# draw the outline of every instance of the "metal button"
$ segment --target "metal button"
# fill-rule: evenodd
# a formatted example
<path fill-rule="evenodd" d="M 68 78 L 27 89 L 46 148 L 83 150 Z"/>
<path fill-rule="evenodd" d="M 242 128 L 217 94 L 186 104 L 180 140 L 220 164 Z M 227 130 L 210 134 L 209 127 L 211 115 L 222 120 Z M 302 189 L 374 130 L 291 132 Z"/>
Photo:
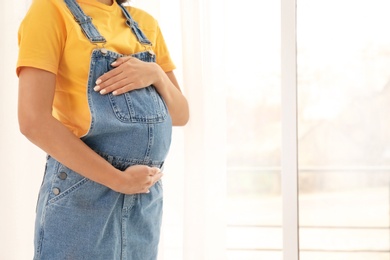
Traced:
<path fill-rule="evenodd" d="M 108 50 L 104 48 L 101 48 L 100 50 L 103 55 L 106 55 L 108 52 Z"/>
<path fill-rule="evenodd" d="M 58 188 L 53 188 L 52 191 L 54 195 L 59 195 L 60 193 L 60 189 Z"/>
<path fill-rule="evenodd" d="M 59 177 L 61 180 L 65 180 L 67 177 L 67 173 L 65 172 L 60 172 Z"/>

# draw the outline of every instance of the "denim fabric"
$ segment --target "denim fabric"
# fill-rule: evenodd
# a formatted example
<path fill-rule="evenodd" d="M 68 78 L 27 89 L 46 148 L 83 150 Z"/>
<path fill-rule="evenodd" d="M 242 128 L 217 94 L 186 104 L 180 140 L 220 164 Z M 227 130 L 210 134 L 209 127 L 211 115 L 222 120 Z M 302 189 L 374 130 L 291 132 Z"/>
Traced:
<path fill-rule="evenodd" d="M 75 19 L 79 24 L 82 30 L 86 36 L 91 42 L 96 43 L 104 42 L 106 41 L 104 37 L 100 35 L 100 34 L 96 28 L 92 23 L 92 19 L 89 17 L 85 15 L 85 14 L 77 3 L 73 0 L 64 0 L 68 7 L 71 11 Z"/>
<path fill-rule="evenodd" d="M 123 195 L 92 181 L 75 172 L 48 156 L 44 178 L 39 194 L 35 230 L 35 260 L 120 260 L 156 260 L 159 239 L 162 213 L 162 185 L 160 180 L 153 186 L 148 194 Z M 123 55 L 108 50 L 96 49 L 92 52 L 88 88 L 88 102 L 92 118 L 89 132 L 81 139 L 89 146 L 118 169 L 123 170 L 132 165 L 139 164 L 162 167 L 170 146 L 172 123 L 164 101 L 153 86 L 133 91 L 117 96 L 111 94 L 102 95 L 93 90 L 97 77 L 112 69 L 110 64 Z M 142 44 L 149 42 L 125 9 L 123 9 L 129 24 L 137 27 L 134 31 L 140 32 L 137 36 Z M 146 51 L 132 56 L 147 62 L 155 62 L 155 55 L 151 52 Z M 65 0 L 70 10 L 79 16 L 82 12 L 75 0 Z M 88 29 L 91 42 L 100 37 L 97 30 Z M 82 26 L 94 26 L 89 21 Z M 89 20 L 85 17 L 80 19 Z"/>
<path fill-rule="evenodd" d="M 111 94 L 103 95 L 93 90 L 96 79 L 101 75 L 111 69 L 110 64 L 118 58 L 119 54 L 109 51 L 105 54 L 97 49 L 92 53 L 91 64 L 88 86 L 88 100 L 92 116 L 92 121 L 88 134 L 82 138 L 86 144 L 96 151 L 113 156 L 129 159 L 130 158 L 138 163 L 147 164 L 157 164 L 162 163 L 166 156 L 170 145 L 171 127 L 171 121 L 165 103 L 153 86 L 136 90 L 117 96 Z M 154 54 L 147 52 L 132 55 L 143 60 L 152 62 L 155 58 Z"/>
<path fill-rule="evenodd" d="M 133 32 L 136 36 L 139 42 L 147 45 L 151 45 L 151 43 L 139 28 L 138 24 L 133 20 L 127 11 L 124 6 L 120 5 L 123 11 L 123 13 L 127 20 L 126 23 L 132 30 Z"/>

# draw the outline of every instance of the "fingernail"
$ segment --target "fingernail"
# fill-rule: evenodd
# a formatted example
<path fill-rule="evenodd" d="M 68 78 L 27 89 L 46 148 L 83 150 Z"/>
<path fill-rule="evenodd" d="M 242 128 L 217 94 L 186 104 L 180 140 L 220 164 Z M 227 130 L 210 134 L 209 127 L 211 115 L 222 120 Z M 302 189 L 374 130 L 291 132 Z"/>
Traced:
<path fill-rule="evenodd" d="M 99 84 L 103 81 L 101 79 L 97 79 L 95 83 L 96 83 L 97 86 Z"/>
<path fill-rule="evenodd" d="M 116 61 L 112 63 L 111 62 L 111 66 L 114 66 L 118 63 Z"/>
<path fill-rule="evenodd" d="M 106 92 L 106 90 L 104 89 L 100 91 L 100 94 L 105 94 Z"/>
<path fill-rule="evenodd" d="M 99 91 L 100 90 L 100 86 L 95 86 L 94 89 L 94 91 Z"/>
<path fill-rule="evenodd" d="M 149 190 L 145 193 L 150 193 L 150 190 Z"/>
<path fill-rule="evenodd" d="M 113 91 L 112 93 L 113 95 L 117 95 L 119 93 L 117 91 Z"/>

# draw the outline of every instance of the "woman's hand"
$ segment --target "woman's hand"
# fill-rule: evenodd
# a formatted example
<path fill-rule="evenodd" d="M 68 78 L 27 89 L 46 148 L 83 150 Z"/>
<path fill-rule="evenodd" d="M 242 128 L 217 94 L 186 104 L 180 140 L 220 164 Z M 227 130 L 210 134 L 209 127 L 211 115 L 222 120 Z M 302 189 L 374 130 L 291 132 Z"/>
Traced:
<path fill-rule="evenodd" d="M 98 78 L 94 90 L 99 92 L 104 95 L 110 93 L 114 95 L 119 95 L 132 90 L 143 88 L 153 85 L 165 101 L 172 119 L 172 124 L 175 126 L 183 126 L 188 122 L 189 116 L 189 109 L 187 100 L 181 92 L 180 88 L 173 71 L 165 72 L 156 62 L 145 62 L 130 56 L 118 58 L 114 63 L 110 64 L 115 68 Z"/>
<path fill-rule="evenodd" d="M 113 189 L 118 192 L 125 194 L 148 193 L 150 188 L 158 181 L 160 180 L 163 174 L 159 168 L 155 167 L 151 167 L 143 165 L 136 165 L 128 167 L 125 171 L 122 172 L 121 176 Z"/>
<path fill-rule="evenodd" d="M 96 86 L 94 88 L 95 91 L 99 91 L 101 95 L 111 93 L 114 95 L 119 95 L 132 90 L 143 88 L 149 86 L 153 84 L 155 80 L 154 76 L 158 74 L 155 72 L 158 65 L 152 62 L 145 62 L 138 59 L 130 56 L 122 57 L 111 64 L 115 68 L 99 77 L 96 82 Z"/>

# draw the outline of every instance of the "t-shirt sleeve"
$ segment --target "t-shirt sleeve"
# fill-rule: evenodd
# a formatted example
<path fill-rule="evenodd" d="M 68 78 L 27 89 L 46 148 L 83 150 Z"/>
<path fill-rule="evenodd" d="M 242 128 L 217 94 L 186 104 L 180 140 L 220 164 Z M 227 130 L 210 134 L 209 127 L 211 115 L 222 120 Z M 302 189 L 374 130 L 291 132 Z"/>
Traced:
<path fill-rule="evenodd" d="M 157 23 L 156 38 L 156 42 L 154 46 L 154 51 L 156 54 L 156 61 L 165 72 L 173 71 L 176 67 L 173 61 L 172 60 L 167 46 L 160 28 Z"/>
<path fill-rule="evenodd" d="M 18 35 L 19 52 L 16 71 L 18 76 L 22 67 L 32 67 L 42 69 L 57 74 L 60 59 L 65 40 L 65 27 L 61 13 L 63 10 L 51 0 L 34 0 L 31 5 L 19 28 Z"/>

